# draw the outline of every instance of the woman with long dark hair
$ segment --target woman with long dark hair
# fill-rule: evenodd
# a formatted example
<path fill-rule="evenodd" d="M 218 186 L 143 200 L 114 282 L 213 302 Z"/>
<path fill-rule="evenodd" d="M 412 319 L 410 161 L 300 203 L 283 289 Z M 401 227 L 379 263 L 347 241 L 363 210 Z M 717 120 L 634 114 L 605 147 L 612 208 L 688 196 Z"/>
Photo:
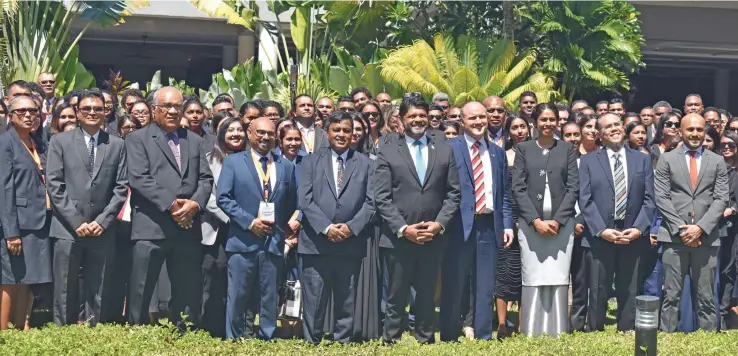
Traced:
<path fill-rule="evenodd" d="M 648 154 L 648 149 L 646 148 L 647 140 L 647 130 L 645 125 L 641 122 L 632 122 L 626 126 L 625 131 L 625 136 L 627 144 L 630 148 L 646 154 Z"/>
<path fill-rule="evenodd" d="M 738 308 L 733 305 L 738 295 L 738 288 L 736 288 L 738 268 L 738 252 L 735 248 L 738 235 L 738 173 L 736 169 L 738 165 L 738 133 L 728 130 L 724 130 L 719 142 L 716 146 L 724 158 L 728 171 L 730 187 L 729 202 L 719 226 L 721 244 L 719 248 L 718 263 L 719 278 L 717 298 L 719 302 L 717 306 L 720 318 L 719 323 L 720 329 L 728 331 L 731 312 L 738 315 Z"/>
<path fill-rule="evenodd" d="M 597 115 L 590 115 L 582 113 L 578 113 L 575 117 L 580 128 L 582 137 L 580 146 L 579 147 L 579 155 L 584 155 L 590 152 L 592 152 L 600 148 L 600 143 L 598 133 L 596 126 L 597 119 Z"/>
<path fill-rule="evenodd" d="M 554 337 L 569 332 L 568 289 L 575 223 L 575 208 L 579 191 L 579 181 L 575 146 L 553 138 L 559 123 L 557 107 L 543 102 L 535 107 L 533 114 L 539 134 L 537 139 L 518 144 L 513 168 L 513 194 L 519 208 L 519 240 L 521 248 L 522 274 L 521 309 L 522 316 L 521 333 L 532 337 L 547 334 Z"/>
<path fill-rule="evenodd" d="M 368 101 L 358 110 L 361 114 L 367 124 L 368 122 L 368 134 L 366 138 L 367 144 L 365 145 L 368 153 L 375 155 L 377 154 L 383 140 L 381 139 L 383 135 L 382 129 L 385 125 L 385 119 L 382 113 L 379 103 L 375 101 Z"/>
<path fill-rule="evenodd" d="M 658 122 L 656 132 L 649 150 L 653 166 L 656 167 L 659 158 L 662 153 L 667 152 L 676 147 L 681 141 L 680 127 L 682 116 L 677 112 L 672 110 L 661 115 Z"/>

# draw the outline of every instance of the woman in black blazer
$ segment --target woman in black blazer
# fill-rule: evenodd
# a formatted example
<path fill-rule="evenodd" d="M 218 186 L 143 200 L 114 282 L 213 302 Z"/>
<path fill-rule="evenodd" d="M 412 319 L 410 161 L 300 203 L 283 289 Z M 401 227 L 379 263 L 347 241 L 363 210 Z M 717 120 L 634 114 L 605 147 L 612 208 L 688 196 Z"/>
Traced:
<path fill-rule="evenodd" d="M 30 286 L 34 284 L 50 283 L 52 279 L 52 245 L 49 237 L 50 207 L 45 185 L 45 159 L 44 146 L 31 136 L 40 119 L 40 111 L 34 101 L 25 97 L 20 97 L 13 100 L 10 106 L 10 123 L 12 128 L 0 136 L 0 218 L 2 224 L 2 240 L 0 244 L 0 279 L 2 295 L 0 306 L 0 330 L 7 329 L 9 322 L 21 329 L 26 328 L 27 314 L 32 299 Z"/>
<path fill-rule="evenodd" d="M 513 171 L 513 194 L 519 208 L 519 239 L 521 248 L 522 276 L 521 310 L 522 318 L 521 333 L 529 336 L 547 334 L 554 337 L 569 330 L 568 303 L 568 288 L 575 222 L 575 205 L 578 198 L 579 184 L 576 148 L 569 143 L 557 140 L 553 136 L 558 124 L 558 111 L 555 106 L 545 103 L 536 106 L 533 117 L 540 136 L 536 139 L 518 144 Z"/>

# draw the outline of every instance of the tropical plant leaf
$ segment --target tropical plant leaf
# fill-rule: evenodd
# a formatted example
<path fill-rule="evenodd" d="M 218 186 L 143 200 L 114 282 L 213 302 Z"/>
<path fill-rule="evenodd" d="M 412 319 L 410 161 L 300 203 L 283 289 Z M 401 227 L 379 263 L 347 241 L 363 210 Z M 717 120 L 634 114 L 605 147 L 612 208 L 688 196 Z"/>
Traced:
<path fill-rule="evenodd" d="M 255 29 L 256 21 L 255 13 L 252 10 L 246 9 L 241 13 L 237 12 L 232 5 L 230 5 L 228 1 L 214 0 L 189 0 L 190 3 L 200 11 L 211 17 L 225 19 L 230 24 L 241 25 L 253 31 Z"/>
<path fill-rule="evenodd" d="M 464 66 L 462 67 L 454 74 L 452 82 L 454 92 L 459 93 L 469 93 L 474 89 L 479 87 L 479 80 L 476 74 L 470 69 Z"/>
<path fill-rule="evenodd" d="M 306 48 L 308 33 L 308 28 L 310 20 L 310 7 L 302 6 L 297 6 L 292 14 L 290 26 L 292 39 L 298 52 L 304 52 Z"/>

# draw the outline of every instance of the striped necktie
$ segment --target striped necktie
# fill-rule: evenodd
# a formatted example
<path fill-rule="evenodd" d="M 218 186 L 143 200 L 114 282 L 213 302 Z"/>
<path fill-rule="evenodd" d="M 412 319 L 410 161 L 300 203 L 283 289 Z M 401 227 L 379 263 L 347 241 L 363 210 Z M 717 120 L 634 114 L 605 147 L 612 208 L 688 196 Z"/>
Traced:
<path fill-rule="evenodd" d="M 627 195 L 626 182 L 624 170 L 622 163 L 620 160 L 620 153 L 614 153 L 615 164 L 614 165 L 614 175 L 616 203 L 615 204 L 615 220 L 625 220 L 626 209 Z"/>
<path fill-rule="evenodd" d="M 472 163 L 475 193 L 475 212 L 480 215 L 486 208 L 486 196 L 484 180 L 484 170 L 481 158 L 479 152 L 480 142 L 475 142 L 472 146 Z"/>

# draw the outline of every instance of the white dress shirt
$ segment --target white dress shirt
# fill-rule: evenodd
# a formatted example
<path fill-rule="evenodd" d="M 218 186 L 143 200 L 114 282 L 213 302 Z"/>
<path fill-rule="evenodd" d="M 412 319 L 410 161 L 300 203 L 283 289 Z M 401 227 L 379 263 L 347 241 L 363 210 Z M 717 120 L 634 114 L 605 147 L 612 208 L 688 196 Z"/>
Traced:
<path fill-rule="evenodd" d="M 270 152 L 265 156 L 252 149 L 251 152 L 259 179 L 260 183 L 260 189 L 263 189 L 263 181 L 264 177 L 261 173 L 261 164 L 260 159 L 263 157 L 269 157 Z M 272 166 L 268 166 L 269 176 L 269 180 L 273 193 L 276 185 L 276 176 L 277 174 L 276 169 L 276 165 L 273 161 L 271 165 Z M 249 231 L 253 226 L 254 222 L 252 221 L 251 225 L 249 227 Z"/>
<path fill-rule="evenodd" d="M 85 150 L 89 147 L 90 140 L 93 136 L 94 138 L 93 156 L 97 159 L 97 148 L 99 144 L 99 129 L 94 135 L 90 135 L 86 130 L 82 129 L 81 130 L 84 136 L 85 144 Z"/>
<path fill-rule="evenodd" d="M 625 180 L 626 200 L 627 202 L 628 190 L 628 175 L 627 164 L 626 151 L 623 145 L 617 153 L 619 154 L 619 159 L 623 167 L 623 171 Z M 615 177 L 615 156 L 614 156 L 616 152 L 609 148 L 606 148 L 606 150 L 610 164 L 611 171 L 611 175 L 613 178 L 613 184 L 616 185 Z"/>
<path fill-rule="evenodd" d="M 700 164 L 701 166 L 701 161 L 703 153 L 703 147 L 699 147 L 695 152 L 696 152 L 695 157 L 697 169 L 697 175 L 699 174 Z M 683 145 L 684 155 L 686 162 L 688 170 L 689 170 L 690 164 L 690 159 L 691 157 L 689 153 L 691 151 L 687 146 Z"/>
<path fill-rule="evenodd" d="M 303 126 L 300 122 L 296 122 L 298 128 L 301 133 L 302 137 L 302 145 L 299 153 L 298 154 L 303 156 L 311 153 L 315 151 L 316 147 L 314 146 L 315 140 L 315 126 L 314 124 L 309 127 Z M 309 142 L 312 148 L 312 152 L 309 151 L 307 142 Z"/>
<path fill-rule="evenodd" d="M 483 179 L 486 197 L 485 203 L 486 207 L 482 214 L 491 214 L 493 211 L 494 202 L 493 191 L 493 172 L 491 156 L 488 149 L 486 140 L 482 139 L 480 142 L 478 153 L 482 162 L 484 179 Z M 468 151 L 471 159 L 473 160 L 474 153 L 473 146 L 477 141 L 465 133 L 463 134 L 466 141 Z"/>

